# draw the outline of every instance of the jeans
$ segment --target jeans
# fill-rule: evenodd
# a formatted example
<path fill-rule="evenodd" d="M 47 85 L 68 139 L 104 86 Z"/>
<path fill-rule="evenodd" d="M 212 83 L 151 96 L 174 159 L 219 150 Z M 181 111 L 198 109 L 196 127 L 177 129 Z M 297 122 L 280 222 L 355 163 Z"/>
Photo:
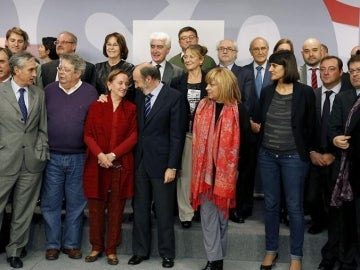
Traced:
<path fill-rule="evenodd" d="M 83 224 L 83 214 L 87 201 L 84 195 L 82 182 L 83 178 L 83 171 L 85 159 L 85 154 L 58 154 L 50 153 L 50 159 L 45 170 L 41 196 L 41 210 L 45 223 L 46 245 L 46 249 L 60 249 L 61 247 L 69 249 L 72 248 L 79 249 L 81 248 Z M 61 217 L 63 197 L 66 201 L 66 214 L 62 231 L 62 224 Z"/>
<path fill-rule="evenodd" d="M 274 253 L 278 251 L 279 233 L 280 213 L 281 185 L 283 185 L 284 194 L 289 215 L 290 227 L 290 247 L 291 259 L 301 259 L 303 254 L 304 228 L 303 198 L 304 188 L 304 183 L 308 170 L 308 162 L 301 160 L 297 153 L 291 154 L 281 154 L 275 153 L 270 150 L 264 148 L 260 148 L 258 159 L 258 165 L 263 185 L 263 189 L 265 198 L 265 223 L 266 249 L 267 253 Z"/>

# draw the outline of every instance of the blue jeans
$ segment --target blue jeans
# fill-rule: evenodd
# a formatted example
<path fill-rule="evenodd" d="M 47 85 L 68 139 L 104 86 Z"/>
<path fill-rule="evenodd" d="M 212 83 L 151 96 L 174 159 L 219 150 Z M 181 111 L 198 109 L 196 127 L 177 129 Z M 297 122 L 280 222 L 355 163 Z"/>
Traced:
<path fill-rule="evenodd" d="M 46 245 L 46 249 L 74 248 L 81 249 L 83 225 L 83 212 L 86 205 L 87 201 L 84 195 L 82 182 L 83 180 L 83 173 L 85 158 L 85 154 L 58 154 L 50 153 L 50 159 L 45 170 L 41 196 L 41 210 L 45 223 Z M 62 224 L 61 217 L 63 197 L 66 201 L 66 214 L 62 233 Z"/>
<path fill-rule="evenodd" d="M 266 249 L 267 253 L 276 253 L 278 250 L 279 234 L 280 212 L 281 190 L 281 183 L 283 186 L 284 194 L 289 215 L 290 227 L 290 251 L 292 259 L 301 259 L 303 253 L 304 229 L 303 197 L 304 189 L 304 182 L 308 169 L 308 162 L 303 161 L 297 153 L 291 154 L 280 154 L 274 153 L 270 150 L 264 148 L 260 148 L 258 159 L 259 172 L 262 180 L 265 199 L 265 221 Z"/>

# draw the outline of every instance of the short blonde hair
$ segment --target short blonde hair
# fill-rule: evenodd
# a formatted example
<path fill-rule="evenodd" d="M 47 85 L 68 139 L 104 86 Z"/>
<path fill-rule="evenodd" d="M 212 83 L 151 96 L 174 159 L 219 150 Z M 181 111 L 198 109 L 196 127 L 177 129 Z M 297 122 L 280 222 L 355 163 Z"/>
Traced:
<path fill-rule="evenodd" d="M 221 67 L 217 67 L 210 70 L 207 74 L 205 79 L 207 84 L 215 83 L 218 87 L 219 93 L 219 99 L 218 101 L 227 105 L 241 102 L 241 95 L 240 90 L 238 85 L 238 81 L 233 72 L 225 68 Z"/>

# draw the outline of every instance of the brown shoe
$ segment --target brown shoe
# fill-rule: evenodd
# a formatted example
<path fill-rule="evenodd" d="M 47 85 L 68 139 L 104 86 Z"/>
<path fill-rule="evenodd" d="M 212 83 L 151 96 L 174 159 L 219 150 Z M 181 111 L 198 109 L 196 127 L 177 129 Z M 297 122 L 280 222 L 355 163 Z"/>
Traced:
<path fill-rule="evenodd" d="M 107 256 L 107 261 L 109 265 L 116 265 L 120 262 L 119 261 L 116 255 L 115 254 L 111 254 Z"/>
<path fill-rule="evenodd" d="M 74 259 L 78 259 L 82 258 L 82 254 L 80 250 L 78 249 L 67 249 L 63 248 L 62 251 L 63 253 L 68 255 L 69 258 Z"/>
<path fill-rule="evenodd" d="M 90 262 L 95 262 L 98 258 L 102 256 L 102 252 L 96 251 L 92 251 L 89 255 L 85 257 L 85 262 L 92 263 Z"/>
<path fill-rule="evenodd" d="M 46 253 L 45 256 L 47 260 L 57 260 L 59 256 L 59 250 L 55 249 L 48 249 L 47 251 L 46 249 Z"/>

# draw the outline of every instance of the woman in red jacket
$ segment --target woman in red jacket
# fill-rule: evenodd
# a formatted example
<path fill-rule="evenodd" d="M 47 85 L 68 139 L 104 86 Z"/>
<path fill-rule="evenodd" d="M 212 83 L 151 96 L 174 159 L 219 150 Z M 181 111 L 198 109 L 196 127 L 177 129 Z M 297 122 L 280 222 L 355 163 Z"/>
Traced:
<path fill-rule="evenodd" d="M 107 258 L 107 262 L 111 265 L 115 265 L 119 263 L 116 255 L 116 248 L 121 242 L 121 235 L 122 217 L 126 201 L 126 199 L 133 196 L 134 163 L 132 150 L 137 141 L 137 135 L 136 106 L 124 98 L 128 90 L 129 82 L 129 75 L 124 71 L 119 69 L 111 72 L 108 77 L 106 82 L 110 95 L 107 96 L 107 102 L 94 102 L 91 106 L 89 110 L 85 125 L 84 141 L 88 147 L 87 155 L 84 172 L 84 191 L 85 195 L 88 199 L 88 203 L 90 224 L 90 242 L 92 246 L 92 251 L 85 259 L 86 262 L 94 262 L 105 251 Z M 105 230 L 105 214 L 107 209 L 107 229 Z M 105 231 L 108 231 L 105 244 Z"/>

